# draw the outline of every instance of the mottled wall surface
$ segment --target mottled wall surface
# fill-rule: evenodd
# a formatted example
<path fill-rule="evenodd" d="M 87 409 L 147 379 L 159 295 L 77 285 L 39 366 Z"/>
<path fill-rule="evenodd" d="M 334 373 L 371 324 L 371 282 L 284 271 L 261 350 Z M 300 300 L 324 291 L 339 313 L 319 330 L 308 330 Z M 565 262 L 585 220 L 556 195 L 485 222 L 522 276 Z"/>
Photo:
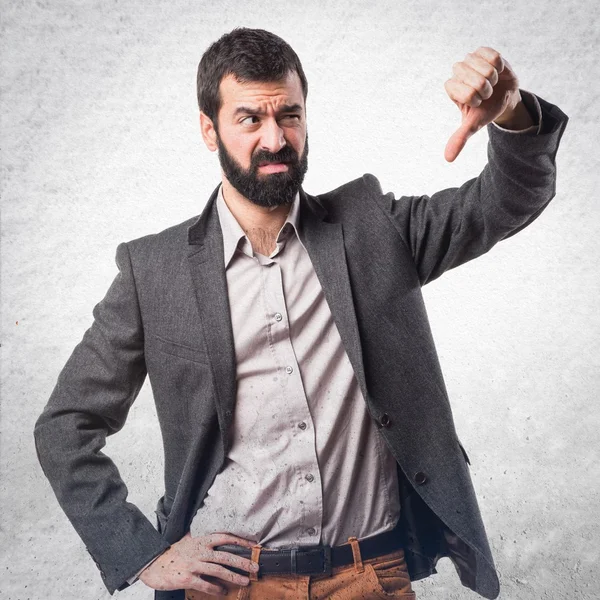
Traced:
<path fill-rule="evenodd" d="M 600 245 L 598 207 L 600 129 L 598 125 L 600 12 L 596 1 L 523 3 L 459 1 L 445 4 L 427 1 L 262 3 L 168 1 L 2 1 L 2 267 L 1 546 L 0 596 L 9 599 L 108 599 L 96 567 L 56 502 L 36 460 L 32 429 L 69 354 L 91 322 L 92 306 L 103 296 L 116 272 L 114 256 L 117 243 L 159 230 L 199 213 L 219 179 L 218 161 L 201 143 L 195 97 L 195 70 L 202 51 L 222 33 L 240 25 L 268 28 L 288 40 L 301 56 L 310 84 L 308 111 L 311 152 L 306 190 L 317 194 L 370 171 L 397 194 L 430 194 L 478 175 L 486 160 L 487 132 L 478 133 L 453 165 L 443 161 L 444 144 L 459 123 L 459 113 L 442 88 L 454 63 L 483 44 L 500 50 L 520 77 L 521 86 L 560 106 L 571 118 L 558 155 L 557 197 L 532 226 L 500 244 L 489 254 L 450 273 L 424 289 L 460 436 L 470 454 L 474 480 L 506 599 L 598 598 L 599 589 L 599 343 Z M 144 387 L 122 432 L 110 439 L 106 451 L 117 463 L 134 502 L 152 519 L 156 500 L 162 493 L 162 449 L 149 385 Z M 461 586 L 449 560 L 440 561 L 439 574 L 414 585 L 420 599 L 429 600 L 476 598 Z M 150 599 L 151 591 L 140 582 L 121 594 L 124 599 Z"/>

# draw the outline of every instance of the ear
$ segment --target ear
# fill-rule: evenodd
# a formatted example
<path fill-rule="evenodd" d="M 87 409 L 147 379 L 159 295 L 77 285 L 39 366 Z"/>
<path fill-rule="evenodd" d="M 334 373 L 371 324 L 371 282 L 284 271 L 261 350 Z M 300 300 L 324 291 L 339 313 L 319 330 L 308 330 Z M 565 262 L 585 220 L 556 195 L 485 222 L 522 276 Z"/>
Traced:
<path fill-rule="evenodd" d="M 208 149 L 212 152 L 216 151 L 218 149 L 217 140 L 217 134 L 213 122 L 206 114 L 201 111 L 200 114 L 200 126 L 201 132 L 204 142 Z"/>

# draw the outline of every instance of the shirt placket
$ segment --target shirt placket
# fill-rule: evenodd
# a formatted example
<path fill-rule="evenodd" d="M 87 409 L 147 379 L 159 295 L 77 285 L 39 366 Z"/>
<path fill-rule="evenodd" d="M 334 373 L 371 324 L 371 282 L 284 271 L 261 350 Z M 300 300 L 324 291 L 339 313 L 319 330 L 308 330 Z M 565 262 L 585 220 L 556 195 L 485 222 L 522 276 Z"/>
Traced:
<path fill-rule="evenodd" d="M 282 268 L 285 264 L 283 260 L 274 258 L 279 252 L 279 248 L 269 257 L 257 256 L 262 267 L 262 279 L 265 304 L 269 345 L 282 381 L 282 402 L 286 404 L 287 412 L 291 417 L 288 425 L 291 429 L 293 446 L 288 454 L 282 458 L 285 462 L 285 468 L 294 473 L 296 485 L 289 490 L 297 496 L 293 500 L 297 508 L 298 522 L 298 540 L 304 543 L 319 543 L 322 529 L 323 511 L 322 481 L 317 459 L 315 429 L 299 368 L 290 335 L 290 327 L 287 304 L 284 293 Z"/>

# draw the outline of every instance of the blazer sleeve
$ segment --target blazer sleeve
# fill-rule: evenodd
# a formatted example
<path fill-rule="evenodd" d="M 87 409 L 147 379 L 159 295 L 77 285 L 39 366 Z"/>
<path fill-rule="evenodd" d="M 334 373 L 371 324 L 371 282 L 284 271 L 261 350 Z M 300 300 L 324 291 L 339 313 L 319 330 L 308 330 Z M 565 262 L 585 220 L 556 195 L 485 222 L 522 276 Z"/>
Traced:
<path fill-rule="evenodd" d="M 556 155 L 568 118 L 558 107 L 536 96 L 542 115 L 540 131 L 519 134 L 491 125 L 487 126 L 489 140 L 487 148 L 488 162 L 479 176 L 468 181 L 461 186 L 445 189 L 430 196 L 403 196 L 397 199 L 391 193 L 383 194 L 380 184 L 374 176 L 367 174 L 364 179 L 371 195 L 391 221 L 401 236 L 413 257 L 422 286 L 433 280 L 446 271 L 485 253 L 499 241 L 512 236 L 536 219 L 556 194 Z"/>
<path fill-rule="evenodd" d="M 99 569 L 104 582 L 110 593 L 127 586 L 127 581 L 153 558 L 170 546 L 137 507 L 127 501 L 128 490 L 112 460 L 102 452 L 107 436 L 115 433 L 123 427 L 130 408 L 146 377 L 142 323 L 128 248 L 123 242 L 117 247 L 116 260 L 119 271 L 105 296 L 93 309 L 94 320 L 62 370 L 48 402 L 35 425 L 34 436 L 38 458 L 62 508 L 83 541 Z"/>

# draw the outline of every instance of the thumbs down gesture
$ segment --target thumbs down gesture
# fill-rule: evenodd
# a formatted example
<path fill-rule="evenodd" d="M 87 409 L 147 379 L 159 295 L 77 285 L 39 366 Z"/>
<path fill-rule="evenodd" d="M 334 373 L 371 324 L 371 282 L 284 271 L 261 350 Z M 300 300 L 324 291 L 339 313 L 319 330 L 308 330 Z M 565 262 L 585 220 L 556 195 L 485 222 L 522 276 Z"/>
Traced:
<path fill-rule="evenodd" d="M 534 122 L 522 101 L 517 77 L 506 59 L 501 56 L 499 52 L 489 47 L 480 47 L 475 52 L 467 54 L 463 61 L 455 63 L 452 68 L 453 76 L 445 82 L 444 87 L 451 100 L 457 105 L 461 113 L 461 125 L 450 138 L 446 146 L 444 156 L 448 162 L 454 161 L 472 135 L 488 124 L 493 121 L 498 125 L 507 129 L 520 130 L 532 126 Z"/>

